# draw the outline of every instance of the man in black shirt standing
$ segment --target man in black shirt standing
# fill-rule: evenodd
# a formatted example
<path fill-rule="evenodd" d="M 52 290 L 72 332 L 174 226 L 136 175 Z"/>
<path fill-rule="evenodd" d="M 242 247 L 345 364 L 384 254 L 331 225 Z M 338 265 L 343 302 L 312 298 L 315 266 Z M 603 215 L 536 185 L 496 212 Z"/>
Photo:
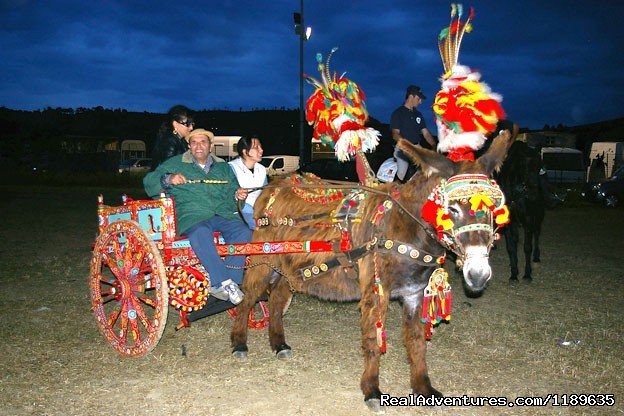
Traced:
<path fill-rule="evenodd" d="M 416 109 L 426 97 L 419 87 L 415 85 L 410 85 L 407 89 L 404 103 L 392 113 L 390 126 L 392 133 L 392 138 L 396 143 L 401 138 L 406 139 L 413 143 L 426 148 L 435 149 L 436 145 L 436 141 L 427 128 L 423 115 Z M 404 181 L 410 163 L 399 149 L 395 146 L 394 156 L 397 161 L 397 179 Z"/>

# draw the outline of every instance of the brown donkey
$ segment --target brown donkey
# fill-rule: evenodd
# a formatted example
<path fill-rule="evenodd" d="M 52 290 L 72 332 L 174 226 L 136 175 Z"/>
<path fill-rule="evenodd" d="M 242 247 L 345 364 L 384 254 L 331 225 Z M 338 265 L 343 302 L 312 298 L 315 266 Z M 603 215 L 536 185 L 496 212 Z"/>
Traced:
<path fill-rule="evenodd" d="M 400 147 L 422 170 L 404 185 L 385 184 L 373 189 L 353 185 L 353 190 L 326 189 L 317 182 L 316 186 L 301 184 L 314 178 L 298 177 L 281 179 L 265 189 L 256 203 L 256 216 L 271 224 L 255 230 L 253 241 L 335 241 L 334 252 L 253 256 L 243 284 L 245 296 L 237 311 L 237 317 L 231 333 L 233 355 L 238 358 L 247 358 L 247 316 L 258 298 L 268 292 L 270 311 L 269 335 L 271 347 L 279 358 L 287 358 L 292 354 L 290 346 L 286 343 L 282 316 L 295 292 L 307 293 L 323 300 L 341 301 L 360 300 L 362 344 L 365 363 L 360 385 L 367 404 L 373 411 L 380 408 L 382 393 L 379 387 L 380 358 L 385 349 L 383 326 L 390 298 L 399 299 L 403 306 L 403 337 L 411 372 L 410 382 L 414 395 L 443 396 L 431 384 L 427 370 L 424 326 L 420 320 L 424 290 L 433 271 L 440 266 L 435 262 L 444 256 L 447 248 L 454 251 L 462 265 L 465 285 L 471 292 L 482 292 L 492 274 L 488 261 L 495 225 L 490 211 L 475 215 L 466 199 L 447 201 L 446 218 L 452 220 L 452 228 L 440 231 L 421 219 L 421 209 L 434 188 L 443 181 L 455 176 L 484 178 L 500 167 L 510 144 L 509 134 L 505 132 L 495 139 L 488 152 L 475 161 L 453 162 L 438 153 L 417 147 L 402 139 Z"/>

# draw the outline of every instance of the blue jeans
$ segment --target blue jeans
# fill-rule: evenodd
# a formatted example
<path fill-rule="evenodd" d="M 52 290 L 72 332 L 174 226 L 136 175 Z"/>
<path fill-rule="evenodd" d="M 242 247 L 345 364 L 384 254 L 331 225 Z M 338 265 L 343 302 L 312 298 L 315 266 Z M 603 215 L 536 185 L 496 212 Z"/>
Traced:
<path fill-rule="evenodd" d="M 245 261 L 245 256 L 225 256 L 225 261 L 222 260 L 218 253 L 214 243 L 214 239 L 213 234 L 217 231 L 221 233 L 226 243 L 247 243 L 251 241 L 251 230 L 241 221 L 227 219 L 219 216 L 215 216 L 211 218 L 200 222 L 181 233 L 188 237 L 191 247 L 210 276 L 211 286 L 220 286 L 223 281 L 230 279 L 240 285 L 243 280 L 243 268 Z M 226 266 L 231 266 L 235 268 L 226 268 Z"/>
<path fill-rule="evenodd" d="M 250 204 L 245 203 L 241 211 L 241 213 L 245 221 L 251 230 L 255 230 L 256 228 L 256 222 L 254 218 L 254 210 L 253 206 L 249 205 Z"/>

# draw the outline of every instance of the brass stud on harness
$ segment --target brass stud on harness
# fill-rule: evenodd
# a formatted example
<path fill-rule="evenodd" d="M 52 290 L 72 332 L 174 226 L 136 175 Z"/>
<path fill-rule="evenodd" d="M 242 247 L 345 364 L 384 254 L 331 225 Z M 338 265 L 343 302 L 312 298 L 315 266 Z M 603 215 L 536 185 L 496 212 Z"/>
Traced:
<path fill-rule="evenodd" d="M 423 257 L 423 261 L 427 263 L 430 263 L 433 259 L 434 258 L 430 255 L 426 255 Z"/>
<path fill-rule="evenodd" d="M 328 269 L 328 265 L 326 263 L 322 263 L 320 266 L 320 270 L 324 272 L 326 272 Z"/>
<path fill-rule="evenodd" d="M 407 246 L 403 244 L 400 244 L 397 249 L 400 254 L 405 254 L 407 251 Z"/>
<path fill-rule="evenodd" d="M 305 269 L 303 272 L 303 273 L 306 278 L 310 278 L 312 275 L 312 271 L 311 273 L 310 269 Z"/>
<path fill-rule="evenodd" d="M 412 249 L 409 254 L 410 257 L 414 259 L 418 258 L 420 254 L 418 250 L 416 249 Z"/>
<path fill-rule="evenodd" d="M 388 240 L 384 243 L 384 247 L 387 249 L 391 249 L 393 247 L 394 243 L 392 240 Z"/>
<path fill-rule="evenodd" d="M 316 275 L 319 274 L 320 270 L 319 267 L 315 266 L 313 266 L 312 269 L 312 273 Z"/>

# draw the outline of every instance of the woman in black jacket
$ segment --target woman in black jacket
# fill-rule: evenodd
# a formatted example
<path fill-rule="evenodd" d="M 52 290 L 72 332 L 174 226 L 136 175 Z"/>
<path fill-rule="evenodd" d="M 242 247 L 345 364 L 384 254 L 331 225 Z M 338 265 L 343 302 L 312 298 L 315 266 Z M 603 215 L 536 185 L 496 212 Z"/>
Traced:
<path fill-rule="evenodd" d="M 153 170 L 164 161 L 176 155 L 184 153 L 188 149 L 188 145 L 184 137 L 192 131 L 194 126 L 194 122 L 192 116 L 192 111 L 183 105 L 176 105 L 169 110 L 167 114 L 167 120 L 161 124 L 152 154 L 152 162 L 151 169 Z"/>

